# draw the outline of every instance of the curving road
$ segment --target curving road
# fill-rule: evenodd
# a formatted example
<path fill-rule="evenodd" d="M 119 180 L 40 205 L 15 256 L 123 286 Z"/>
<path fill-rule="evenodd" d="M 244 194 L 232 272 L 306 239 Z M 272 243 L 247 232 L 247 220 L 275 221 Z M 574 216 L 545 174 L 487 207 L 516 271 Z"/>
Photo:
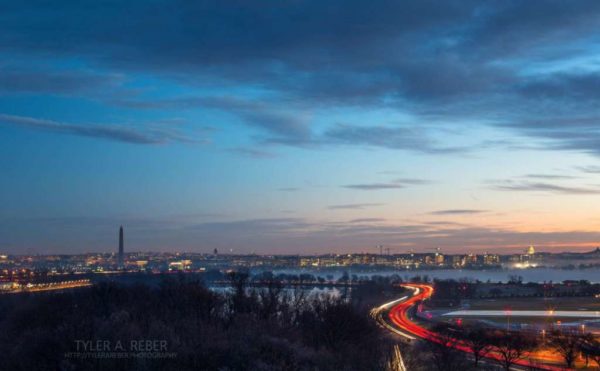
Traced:
<path fill-rule="evenodd" d="M 406 296 L 373 309 L 371 314 L 382 326 L 407 340 L 423 339 L 429 341 L 440 341 L 438 335 L 410 319 L 409 312 L 416 304 L 428 298 L 433 294 L 434 290 L 433 286 L 426 284 L 403 284 L 402 286 L 413 291 L 412 296 Z M 453 347 L 459 350 L 470 353 L 470 349 L 460 341 L 455 339 Z M 537 369 L 558 371 L 566 369 L 549 365 L 537 366 Z M 530 368 L 530 363 L 526 360 L 521 360 L 515 363 L 518 365 L 515 369 Z M 491 351 L 487 356 L 488 359 L 499 359 L 499 355 Z M 556 362 L 560 363 L 560 359 L 554 358 L 550 359 L 546 358 L 545 361 Z"/>

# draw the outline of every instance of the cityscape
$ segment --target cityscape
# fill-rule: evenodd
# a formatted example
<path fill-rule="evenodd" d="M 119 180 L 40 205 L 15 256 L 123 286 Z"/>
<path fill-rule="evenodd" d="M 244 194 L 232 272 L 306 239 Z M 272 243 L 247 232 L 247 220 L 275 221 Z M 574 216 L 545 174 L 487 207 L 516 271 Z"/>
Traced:
<path fill-rule="evenodd" d="M 560 253 L 536 252 L 535 247 L 531 245 L 518 254 L 444 254 L 439 247 L 432 253 L 407 252 L 403 254 L 393 254 L 383 246 L 375 246 L 372 253 L 329 254 L 317 255 L 251 255 L 219 254 L 218 249 L 214 249 L 212 253 L 186 253 L 182 252 L 168 253 L 137 252 L 125 253 L 124 244 L 124 230 L 122 225 L 118 233 L 118 249 L 113 253 L 91 253 L 75 255 L 0 255 L 1 290 L 21 289 L 29 283 L 43 283 L 44 279 L 69 275 L 78 275 L 144 273 L 154 274 L 183 272 L 192 273 L 201 273 L 213 270 L 224 272 L 234 270 L 278 270 L 303 271 L 307 272 L 350 269 L 367 272 L 376 272 L 391 269 L 397 272 L 416 272 L 428 270 L 491 270 L 514 272 L 525 269 L 539 269 L 550 268 L 568 270 L 584 270 L 589 269 L 594 273 L 600 266 L 600 248 L 585 252 L 564 252 Z"/>
<path fill-rule="evenodd" d="M 0 371 L 533 371 L 600 371 L 600 0 L 448 0 L 232 0 L 0 1 Z"/>
<path fill-rule="evenodd" d="M 284 295 L 274 300 L 279 303 L 308 295 L 322 295 L 336 297 L 343 303 L 362 301 L 382 300 L 404 295 L 397 299 L 372 307 L 369 313 L 372 320 L 394 336 L 385 368 L 395 370 L 416 369 L 423 358 L 415 354 L 431 352 L 432 362 L 441 362 L 428 368 L 448 368 L 447 362 L 465 366 L 472 357 L 476 368 L 504 368 L 508 370 L 523 367 L 545 370 L 564 369 L 559 366 L 566 361 L 568 368 L 589 368 L 592 360 L 598 360 L 596 336 L 600 335 L 600 284 L 596 281 L 600 258 L 600 249 L 574 253 L 556 253 L 538 252 L 532 244 L 519 254 L 443 254 L 439 248 L 430 253 L 393 254 L 382 245 L 375 246 L 376 253 L 277 256 L 220 254 L 216 248 L 212 253 L 146 253 L 125 251 L 125 230 L 121 225 L 115 238 L 116 252 L 73 255 L 0 255 L 0 295 L 40 295 L 45 292 L 63 295 L 74 290 L 83 296 L 89 288 L 155 286 L 172 285 L 173 279 L 194 286 L 201 282 L 210 290 L 235 290 L 232 298 L 259 295 L 258 305 L 265 305 L 264 298 L 282 295 L 283 290 L 294 290 L 291 297 Z M 128 357 L 119 339 L 114 345 L 109 341 L 77 340 L 76 352 L 67 353 L 69 357 Z M 168 340 L 131 340 L 129 350 L 138 357 L 142 354 L 171 360 L 178 352 L 168 352 Z M 542 282 L 524 279 L 519 273 L 538 270 L 554 272 Z M 560 279 L 556 272 L 563 271 L 570 278 L 573 271 L 590 273 L 591 279 Z M 420 338 L 433 345 L 406 346 Z M 457 272 L 459 279 L 443 278 L 443 273 Z M 492 281 L 492 271 L 503 278 Z"/>

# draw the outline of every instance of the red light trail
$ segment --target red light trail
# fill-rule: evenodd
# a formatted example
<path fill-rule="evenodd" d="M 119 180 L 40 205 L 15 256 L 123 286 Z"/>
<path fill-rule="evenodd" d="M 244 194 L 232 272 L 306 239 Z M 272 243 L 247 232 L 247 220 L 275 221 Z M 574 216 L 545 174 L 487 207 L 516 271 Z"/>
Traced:
<path fill-rule="evenodd" d="M 387 328 L 397 334 L 411 340 L 419 338 L 430 341 L 441 343 L 439 335 L 416 323 L 410 319 L 408 314 L 409 310 L 422 301 L 431 297 L 434 291 L 433 286 L 426 284 L 414 284 L 403 284 L 402 286 L 415 291 L 412 297 L 397 300 L 383 305 L 378 308 L 374 309 L 372 314 Z M 457 339 L 453 339 L 452 343 L 454 348 L 465 352 L 470 353 L 470 349 L 461 341 Z M 567 369 L 549 365 L 538 365 L 537 369 L 556 371 Z M 490 352 L 485 358 L 497 360 L 501 358 L 496 352 Z M 526 360 L 519 360 L 514 363 L 520 366 L 529 367 L 531 363 Z M 390 309 L 387 315 L 391 324 L 386 320 L 386 316 L 380 312 Z M 546 360 L 555 362 L 561 360 L 545 357 Z"/>

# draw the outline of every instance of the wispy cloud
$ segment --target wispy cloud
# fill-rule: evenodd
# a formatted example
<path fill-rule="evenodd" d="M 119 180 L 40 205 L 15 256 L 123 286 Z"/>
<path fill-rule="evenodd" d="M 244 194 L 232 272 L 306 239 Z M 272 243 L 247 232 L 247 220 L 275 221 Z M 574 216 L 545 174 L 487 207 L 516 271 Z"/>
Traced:
<path fill-rule="evenodd" d="M 580 166 L 575 168 L 579 170 L 582 172 L 590 174 L 600 174 L 600 166 Z"/>
<path fill-rule="evenodd" d="M 431 138 L 429 133 L 423 129 L 411 127 L 358 126 L 352 125 L 338 125 L 327 130 L 323 136 L 323 140 L 337 144 L 353 145 L 385 148 L 399 150 L 406 150 L 434 154 L 462 153 L 468 150 L 463 147 L 452 147 L 444 146 Z"/>
<path fill-rule="evenodd" d="M 119 87 L 123 83 L 125 79 L 123 75 L 114 73 L 103 74 L 86 70 L 64 70 L 56 71 L 48 70 L 41 66 L 27 68 L 12 68 L 0 66 L 0 91 L 12 93 L 54 93 L 64 95 L 87 93 L 92 93 L 96 94 Z"/>
<path fill-rule="evenodd" d="M 579 177 L 568 175 L 548 174 L 528 174 L 523 176 L 523 178 L 538 179 L 552 180 L 571 179 L 576 179 Z"/>
<path fill-rule="evenodd" d="M 166 244 L 174 244 L 182 248 L 192 248 L 210 251 L 214 248 L 246 252 L 256 251 L 262 253 L 313 253 L 363 251 L 366 245 L 383 244 L 401 252 L 410 250 L 425 251 L 430 248 L 442 246 L 445 252 L 471 250 L 502 251 L 521 250 L 533 241 L 538 246 L 556 250 L 591 249 L 593 244 L 600 240 L 600 233 L 596 231 L 577 230 L 544 232 L 525 232 L 506 228 L 477 226 L 445 222 L 414 223 L 408 224 L 394 223 L 378 218 L 364 218 L 347 221 L 328 221 L 299 218 L 282 218 L 196 221 L 192 219 L 148 218 L 139 219 L 124 220 L 129 229 L 131 249 L 159 250 Z M 36 242 L 38 238 L 54 235 L 57 225 L 73 231 L 73 236 L 57 247 L 57 251 L 77 251 L 85 240 L 86 246 L 102 249 L 112 244 L 114 237 L 114 226 L 123 223 L 123 218 L 99 218 L 73 217 L 60 220 L 0 218 L 0 243 L 17 252 L 24 245 L 17 235 L 31 236 L 30 230 L 36 230 L 35 238 L 26 240 Z"/>
<path fill-rule="evenodd" d="M 341 209 L 364 209 L 370 207 L 374 207 L 382 205 L 383 204 L 377 203 L 355 203 L 353 204 L 346 204 L 334 205 L 328 206 L 328 209 L 334 210 Z"/>
<path fill-rule="evenodd" d="M 36 118 L 3 114 L 0 114 L 0 123 L 54 133 L 89 137 L 133 144 L 150 145 L 165 144 L 174 142 L 191 143 L 197 143 L 201 141 L 177 132 L 172 129 L 160 129 L 156 128 L 142 129 L 133 129 L 121 126 L 107 125 L 94 125 L 74 124 Z"/>
<path fill-rule="evenodd" d="M 492 185 L 492 188 L 496 190 L 507 191 L 515 191 L 540 192 L 575 195 L 589 195 L 600 194 L 600 187 L 595 187 L 591 188 L 559 185 L 541 182 L 515 181 L 505 181 Z"/>
<path fill-rule="evenodd" d="M 401 184 L 395 183 L 369 183 L 367 184 L 355 184 L 343 185 L 342 187 L 344 188 L 360 190 L 375 190 L 396 189 L 400 189 L 405 188 L 405 186 Z"/>
<path fill-rule="evenodd" d="M 262 130 L 268 136 L 263 140 L 271 142 L 279 142 L 294 145 L 300 145 L 311 141 L 311 132 L 308 124 L 302 114 L 293 114 L 265 101 L 258 101 L 231 96 L 210 96 L 208 97 L 182 97 L 151 101 L 116 101 L 117 104 L 129 107 L 151 109 L 212 109 L 236 116 L 244 124 Z"/>
<path fill-rule="evenodd" d="M 343 185 L 342 187 L 350 189 L 363 190 L 367 191 L 372 190 L 400 189 L 410 186 L 431 184 L 433 182 L 425 179 L 409 178 L 401 178 L 388 182 L 364 183 Z"/>
<path fill-rule="evenodd" d="M 439 210 L 431 212 L 430 214 L 435 215 L 462 215 L 479 214 L 487 212 L 487 210 L 471 209 L 448 209 L 444 210 Z"/>
<path fill-rule="evenodd" d="M 398 183 L 408 185 L 424 185 L 431 184 L 434 182 L 433 181 L 425 179 L 411 178 L 399 178 L 394 180 L 394 183 Z"/>
<path fill-rule="evenodd" d="M 386 221 L 386 219 L 380 218 L 356 218 L 358 219 L 353 219 L 348 221 L 348 223 L 377 223 Z"/>
<path fill-rule="evenodd" d="M 228 151 L 232 153 L 247 157 L 258 159 L 271 159 L 277 157 L 275 153 L 267 151 L 261 149 L 244 147 L 239 147 L 235 148 L 230 148 Z"/>

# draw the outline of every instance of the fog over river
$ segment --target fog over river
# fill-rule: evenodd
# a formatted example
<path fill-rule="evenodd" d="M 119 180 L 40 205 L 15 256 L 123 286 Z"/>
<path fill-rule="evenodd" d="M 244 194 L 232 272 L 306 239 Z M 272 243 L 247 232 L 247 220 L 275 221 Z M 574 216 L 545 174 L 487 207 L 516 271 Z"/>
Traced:
<path fill-rule="evenodd" d="M 416 276 L 427 276 L 431 279 L 435 278 L 442 279 L 456 279 L 469 278 L 474 280 L 498 282 L 507 282 L 511 276 L 518 276 L 522 277 L 523 282 L 542 282 L 546 281 L 561 282 L 565 280 L 587 280 L 593 283 L 600 283 L 600 268 L 577 269 L 539 268 L 515 269 L 477 270 L 442 269 L 434 270 L 374 270 L 334 268 L 326 269 L 284 270 L 273 270 L 274 274 L 282 273 L 291 274 L 297 274 L 306 273 L 323 277 L 332 276 L 336 279 L 341 277 L 345 271 L 350 275 L 366 276 L 377 275 L 390 275 L 395 274 L 399 275 L 402 279 L 407 280 Z M 256 270 L 255 274 L 262 270 Z"/>

